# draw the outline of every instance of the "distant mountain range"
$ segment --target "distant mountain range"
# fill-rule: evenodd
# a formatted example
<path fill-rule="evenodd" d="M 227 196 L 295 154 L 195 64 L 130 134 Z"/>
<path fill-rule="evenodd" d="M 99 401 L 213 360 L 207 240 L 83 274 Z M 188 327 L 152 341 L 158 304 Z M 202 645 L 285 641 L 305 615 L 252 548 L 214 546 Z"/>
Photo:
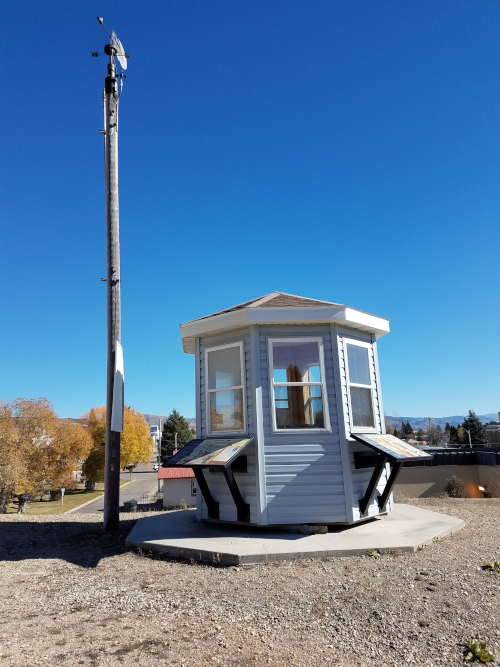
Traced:
<path fill-rule="evenodd" d="M 420 429 L 425 430 L 429 427 L 429 417 L 402 417 L 386 416 L 386 420 L 394 427 L 399 427 L 402 421 L 409 422 L 414 430 Z M 453 426 L 459 426 L 457 425 L 464 421 L 465 415 L 461 416 L 455 415 L 456 416 L 442 417 L 434 417 L 431 423 L 435 426 L 439 425 L 444 429 L 447 423 Z M 482 423 L 486 423 L 494 420 L 498 420 L 498 413 L 489 413 L 482 415 L 477 415 Z"/>
<path fill-rule="evenodd" d="M 402 421 L 407 422 L 409 421 L 412 427 L 415 431 L 419 429 L 426 430 L 429 424 L 428 417 L 412 417 L 386 416 L 386 420 L 390 422 L 391 426 L 399 428 Z M 464 419 L 466 415 L 455 415 L 447 417 L 434 417 L 431 423 L 435 426 L 439 425 L 444 429 L 447 423 L 453 426 L 458 426 Z M 160 418 L 163 424 L 169 416 L 154 415 L 152 414 L 145 414 L 143 415 L 150 426 L 157 425 Z M 498 419 L 498 413 L 487 413 L 489 414 L 477 415 L 483 424 Z M 189 427 L 195 429 L 196 425 L 195 418 L 186 417 Z"/>

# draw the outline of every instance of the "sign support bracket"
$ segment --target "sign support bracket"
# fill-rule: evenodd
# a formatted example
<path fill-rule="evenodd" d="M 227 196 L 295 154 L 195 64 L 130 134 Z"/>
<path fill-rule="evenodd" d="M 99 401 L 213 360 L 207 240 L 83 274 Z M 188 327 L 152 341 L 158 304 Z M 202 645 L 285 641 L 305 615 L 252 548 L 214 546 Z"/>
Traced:
<path fill-rule="evenodd" d="M 195 467 L 192 467 L 199 488 L 207 506 L 208 512 L 208 518 L 213 519 L 219 519 L 219 503 L 215 501 L 212 495 L 204 476 L 203 469 Z"/>

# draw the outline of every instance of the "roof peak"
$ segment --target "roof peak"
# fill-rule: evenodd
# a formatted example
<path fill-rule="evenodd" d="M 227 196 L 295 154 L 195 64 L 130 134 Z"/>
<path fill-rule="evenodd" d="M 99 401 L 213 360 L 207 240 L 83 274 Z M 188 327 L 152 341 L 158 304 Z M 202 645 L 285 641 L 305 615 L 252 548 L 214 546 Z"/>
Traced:
<path fill-rule="evenodd" d="M 296 307 L 340 306 L 344 306 L 342 304 L 310 298 L 278 291 L 274 291 L 263 296 L 258 297 L 208 315 L 190 321 L 193 322 L 229 313 L 246 308 L 264 308 L 269 307 L 273 308 Z"/>

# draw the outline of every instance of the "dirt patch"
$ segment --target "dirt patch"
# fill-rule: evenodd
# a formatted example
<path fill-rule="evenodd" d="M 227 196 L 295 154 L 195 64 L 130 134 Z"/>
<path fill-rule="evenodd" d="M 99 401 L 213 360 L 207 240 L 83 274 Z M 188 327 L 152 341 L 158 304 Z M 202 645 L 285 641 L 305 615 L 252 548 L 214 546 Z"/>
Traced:
<path fill-rule="evenodd" d="M 500 560 L 500 500 L 429 499 L 412 501 L 415 505 L 466 519 L 466 528 L 415 553 L 274 563 L 268 566 L 222 567 L 143 556 L 125 549 L 124 541 L 135 520 L 124 514 L 120 534 L 112 537 L 101 534 L 102 515 L 0 516 L 0 666 L 23 667 L 38 665 L 134 666 L 237 667 L 314 667 L 324 664 L 350 667 L 463 665 L 464 637 L 483 639 L 492 653 L 500 656 L 500 574 L 482 569 L 483 561 Z"/>

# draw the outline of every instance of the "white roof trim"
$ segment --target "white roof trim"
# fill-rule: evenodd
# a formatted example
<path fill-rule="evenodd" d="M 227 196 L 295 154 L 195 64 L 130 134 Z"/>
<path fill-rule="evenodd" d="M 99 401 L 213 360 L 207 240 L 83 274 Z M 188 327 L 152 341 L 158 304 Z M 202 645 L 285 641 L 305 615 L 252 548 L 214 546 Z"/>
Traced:
<path fill-rule="evenodd" d="M 253 308 L 249 306 L 239 310 L 212 316 L 192 321 L 181 325 L 181 335 L 184 351 L 188 353 L 195 353 L 195 337 L 208 336 L 218 333 L 227 332 L 254 324 L 287 324 L 294 325 L 307 323 L 314 324 L 339 322 L 347 327 L 373 333 L 377 339 L 390 331 L 389 320 L 346 306 L 331 305 L 333 306 L 297 307 Z"/>
<path fill-rule="evenodd" d="M 254 308 L 266 302 L 282 293 L 278 292 L 273 292 L 259 299 L 253 303 L 249 305 L 249 307 Z"/>

